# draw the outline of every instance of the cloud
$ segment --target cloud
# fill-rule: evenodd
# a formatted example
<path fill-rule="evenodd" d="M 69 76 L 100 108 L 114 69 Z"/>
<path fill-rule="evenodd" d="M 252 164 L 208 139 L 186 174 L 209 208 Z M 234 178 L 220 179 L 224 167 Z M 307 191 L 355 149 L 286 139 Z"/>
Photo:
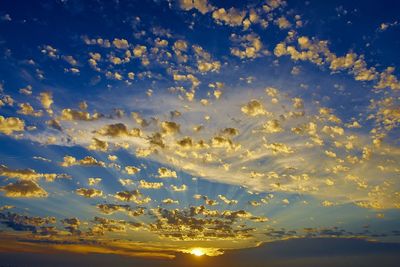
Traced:
<path fill-rule="evenodd" d="M 158 177 L 161 178 L 177 178 L 177 176 L 176 172 L 164 167 L 160 167 L 159 169 L 158 167 Z"/>
<path fill-rule="evenodd" d="M 165 121 L 161 123 L 161 129 L 163 134 L 172 134 L 179 133 L 180 131 L 180 125 L 175 122 Z"/>
<path fill-rule="evenodd" d="M 241 37 L 234 35 L 231 36 L 231 40 L 235 43 L 237 43 L 241 46 L 237 47 L 234 47 L 230 49 L 232 55 L 236 56 L 242 59 L 249 58 L 256 58 L 260 56 L 262 51 L 263 45 L 261 41 L 259 36 L 253 33 Z"/>
<path fill-rule="evenodd" d="M 201 47 L 198 45 L 192 45 L 192 48 L 195 53 L 195 55 L 197 62 L 197 66 L 198 70 L 202 73 L 210 72 L 217 72 L 219 71 L 221 67 L 221 63 L 218 61 L 212 60 L 212 58 L 210 54 Z"/>
<path fill-rule="evenodd" d="M 247 105 L 242 106 L 241 111 L 246 114 L 250 116 L 254 116 L 263 115 L 267 114 L 267 113 L 262 103 L 259 101 L 255 99 L 253 99 L 246 104 Z"/>
<path fill-rule="evenodd" d="M 137 204 L 145 204 L 150 202 L 152 200 L 148 197 L 144 197 L 139 190 L 135 190 L 131 191 L 121 191 L 116 193 L 114 197 L 122 201 L 131 202 L 133 202 Z"/>
<path fill-rule="evenodd" d="M 180 186 L 171 185 L 171 189 L 176 192 L 182 192 L 187 190 L 187 185 L 183 184 Z"/>
<path fill-rule="evenodd" d="M 171 204 L 179 204 L 179 201 L 178 200 L 174 200 L 170 198 L 166 198 L 168 199 L 163 199 L 162 202 L 164 204 L 170 205 Z"/>
<path fill-rule="evenodd" d="M 280 17 L 276 20 L 275 21 L 275 22 L 281 30 L 282 29 L 287 29 L 291 27 L 291 23 L 283 16 L 281 17 Z"/>
<path fill-rule="evenodd" d="M 39 94 L 39 99 L 42 105 L 50 115 L 54 113 L 53 112 L 51 108 L 52 104 L 54 103 L 53 99 L 52 94 L 51 92 L 43 92 Z"/>
<path fill-rule="evenodd" d="M 41 235 L 43 232 L 43 228 L 52 227 L 54 226 L 48 226 L 55 224 L 57 220 L 53 217 L 47 216 L 48 217 L 33 216 L 29 216 L 11 212 L 5 213 L 0 213 L 0 222 L 16 231 L 27 231 L 33 234 L 40 232 Z"/>
<path fill-rule="evenodd" d="M 233 205 L 238 203 L 238 201 L 233 199 L 229 199 L 226 197 L 222 195 L 218 195 L 218 198 L 224 202 L 224 203 L 229 205 Z"/>
<path fill-rule="evenodd" d="M 142 189 L 159 189 L 164 187 L 164 184 L 161 182 L 148 182 L 144 180 L 140 180 L 139 183 L 138 187 Z"/>
<path fill-rule="evenodd" d="M 76 194 L 88 198 L 101 197 L 103 194 L 104 193 L 100 190 L 92 188 L 79 188 L 76 190 Z"/>
<path fill-rule="evenodd" d="M 130 179 L 119 179 L 118 181 L 124 186 L 133 185 L 134 183 L 134 181 Z"/>
<path fill-rule="evenodd" d="M 192 9 L 196 9 L 197 10 L 203 14 L 205 14 L 215 9 L 214 8 L 210 3 L 209 5 L 208 0 L 179 0 L 180 8 L 184 10 L 188 11 Z"/>
<path fill-rule="evenodd" d="M 97 166 L 104 167 L 105 165 L 105 163 L 101 161 L 99 161 L 93 157 L 91 156 L 87 156 L 79 160 L 72 156 L 67 156 L 69 155 L 65 156 L 64 156 L 63 160 L 64 161 L 59 164 L 63 167 L 68 167 L 77 165 L 84 166 Z"/>
<path fill-rule="evenodd" d="M 92 138 L 91 144 L 87 147 L 90 150 L 107 151 L 109 146 L 108 142 L 106 141 L 101 140 L 97 138 Z"/>
<path fill-rule="evenodd" d="M 287 46 L 285 42 L 278 43 L 274 50 L 274 54 L 278 57 L 289 55 L 295 61 L 301 60 L 304 61 L 309 61 L 319 66 L 326 64 L 329 64 L 330 69 L 334 71 L 343 70 L 348 70 L 354 77 L 358 81 L 377 81 L 374 87 L 380 89 L 389 88 L 393 90 L 400 90 L 400 82 L 395 75 L 391 74 L 395 71 L 395 67 L 388 67 L 383 71 L 379 73 L 374 67 L 368 67 L 363 55 L 358 55 L 351 52 L 347 53 L 345 56 L 339 57 L 329 49 L 327 41 L 310 40 L 307 36 L 300 36 L 297 40 L 298 45 L 300 46 L 300 50 L 297 50 L 296 47 L 291 45 Z"/>
<path fill-rule="evenodd" d="M 135 113 L 133 122 L 124 118 L 90 121 L 69 131 L 72 136 L 79 132 L 80 138 L 75 139 L 74 143 L 85 147 L 90 145 L 91 138 L 98 135 L 99 128 L 111 134 L 109 125 L 126 125 L 117 127 L 116 136 L 108 138 L 109 149 L 124 143 L 128 146 L 133 155 L 150 159 L 195 176 L 219 182 L 244 186 L 252 190 L 264 192 L 279 192 L 308 194 L 324 200 L 340 203 L 352 203 L 364 207 L 386 208 L 399 206 L 400 202 L 395 196 L 396 186 L 385 186 L 386 183 L 394 184 L 391 174 L 395 173 L 395 167 L 391 165 L 379 185 L 373 182 L 375 176 L 383 176 L 378 169 L 371 168 L 371 164 L 386 165 L 395 158 L 395 149 L 387 147 L 385 143 L 371 150 L 368 134 L 358 128 L 346 128 L 342 118 L 337 115 L 334 110 L 322 106 L 316 107 L 314 103 L 301 98 L 285 96 L 284 89 L 269 86 L 262 90 L 233 91 L 218 100 L 218 109 L 211 109 L 198 101 L 191 102 L 190 109 L 184 109 L 185 103 L 171 96 L 159 95 L 146 100 L 139 108 L 144 108 L 156 117 L 171 117 L 170 110 L 185 110 L 181 115 L 157 124 L 155 119 L 151 123 L 141 114 Z M 363 177 L 368 186 L 361 190 L 357 184 L 349 183 L 345 178 L 348 173 Z M 62 165 L 93 165 L 104 166 L 104 164 L 88 157 L 87 164 L 68 158 Z M 123 134 L 134 128 L 136 124 L 140 124 L 141 137 L 127 138 Z M 138 173 L 139 168 L 132 166 L 125 166 L 126 173 L 132 175 Z M 382 111 L 385 117 L 385 123 L 391 122 L 387 118 L 393 114 L 393 122 L 396 114 Z M 387 110 L 394 110 L 393 102 L 386 101 Z M 328 157 L 325 151 L 336 153 L 336 158 Z M 327 178 L 335 182 L 334 187 L 325 183 Z M 152 105 L 153 101 L 158 101 L 163 98 L 162 105 Z M 203 129 L 197 132 L 192 129 L 203 124 Z M 204 118 L 207 114 L 211 119 L 204 125 Z M 260 160 L 267 163 L 260 165 Z M 365 158 L 360 157 L 364 152 Z M 387 151 L 383 155 L 380 151 Z M 378 187 L 374 189 L 373 184 Z"/>
<path fill-rule="evenodd" d="M 96 241 L 88 242 L 90 241 L 72 242 L 65 237 L 59 242 L 53 240 L 42 238 L 43 242 L 27 237 L 25 238 L 23 242 L 17 241 L 16 236 L 7 234 L 1 236 L 2 244 L 8 243 L 7 247 L 0 245 L 0 250 L 10 252 L 21 252 L 31 254 L 38 254 L 41 258 L 44 251 L 50 253 L 45 256 L 55 255 L 56 262 L 64 262 L 63 253 L 67 253 L 70 259 L 71 254 L 77 256 L 73 259 L 78 259 L 76 262 L 77 266 L 82 263 L 82 259 L 86 257 L 86 254 L 103 255 L 118 255 L 126 257 L 131 262 L 136 258 L 143 262 L 143 259 L 149 260 L 156 259 L 158 263 L 162 259 L 169 262 L 175 258 L 175 250 L 166 248 L 160 245 L 156 246 L 146 245 L 145 248 L 142 242 L 130 242 L 129 244 L 123 241 L 112 241 L 102 244 Z M 99 217 L 98 221 L 103 223 L 103 229 L 112 229 L 110 222 L 102 221 Z M 44 265 L 48 267 L 52 265 Z M 15 263 L 15 256 L 13 261 Z"/>
<path fill-rule="evenodd" d="M 0 117 L 0 133 L 13 136 L 18 144 L 39 149 L 35 153 L 55 158 L 63 151 L 75 151 L 75 156 L 66 156 L 57 167 L 47 161 L 33 163 L 46 169 L 65 167 L 74 174 L 73 184 L 54 183 L 45 190 L 56 190 L 51 199 L 62 199 L 63 207 L 56 206 L 59 201 L 40 207 L 41 199 L 29 203 L 29 211 L 18 205 L 23 200 L 11 200 L 24 215 L 0 215 L 0 222 L 13 229 L 24 229 L 27 233 L 13 236 L 27 249 L 46 243 L 46 249 L 84 253 L 113 253 L 130 256 L 157 253 L 170 257 L 176 251 L 191 252 L 195 249 L 202 249 L 206 255 L 219 255 L 223 249 L 211 248 L 207 253 L 208 246 L 233 247 L 255 246 L 259 241 L 308 236 L 354 236 L 350 232 L 325 226 L 344 210 L 366 215 L 374 227 L 377 214 L 373 210 L 400 208 L 398 159 L 400 155 L 395 138 L 400 124 L 398 86 L 395 68 L 368 64 L 375 61 L 357 53 L 357 46 L 339 55 L 330 49 L 330 41 L 299 35 L 311 20 L 285 8 L 286 1 L 269 0 L 256 4 L 219 8 L 204 0 L 182 0 L 177 4 L 184 10 L 197 10 L 184 14 L 180 11 L 176 14 L 186 22 L 192 34 L 156 26 L 148 28 L 146 16 L 131 15 L 126 21 L 132 34 L 110 39 L 81 37 L 85 46 L 72 56 L 62 55 L 61 51 L 51 46 L 41 46 L 44 55 L 53 59 L 45 63 L 36 58 L 23 70 L 46 78 L 55 90 L 54 94 L 35 92 L 28 85 L 11 97 L 1 93 L 0 106 L 7 116 L 22 114 L 25 121 L 16 117 Z M 39 184 L 41 178 L 50 181 L 64 176 L 25 168 L 15 169 L 0 165 L 0 173 L 6 183 L 13 178 L 18 182 L 1 187 L 4 195 L 19 197 L 48 196 Z M 57 66 L 62 68 L 59 73 L 69 80 L 66 86 L 93 86 L 93 90 L 74 90 L 71 108 L 68 89 L 58 88 L 52 77 Z M 219 48 L 202 41 L 203 47 L 192 42 L 200 27 L 218 40 Z M 24 214 L 40 212 L 69 216 L 55 223 L 47 223 Z M 310 210 L 327 216 L 325 222 L 313 217 L 313 223 L 322 227 L 300 229 L 310 218 Z M 3 151 L 6 164 L 19 160 L 20 149 Z M 341 71 L 355 77 L 353 81 L 334 78 Z M 302 226 L 298 229 L 285 229 L 284 224 L 289 221 Z M 373 237 L 373 229 L 366 228 L 357 234 Z M 17 166 L 32 158 L 29 148 Z M 64 67 L 66 72 L 86 72 L 81 77 L 63 74 Z M 396 232 L 386 234 L 376 233 L 375 238 L 393 237 Z M 88 149 L 99 156 L 82 156 L 83 149 Z M 273 24 L 271 41 L 265 31 L 269 24 Z M 394 220 L 389 211 L 383 220 Z M 176 178 L 154 182 L 147 179 Z M 193 243 L 207 248 L 190 248 Z M 38 108 L 32 100 L 39 100 L 41 104 Z M 352 213 L 343 219 L 355 219 Z M 132 242 L 137 238 L 143 241 L 138 244 Z M 318 66 L 317 71 L 308 62 Z"/>
<path fill-rule="evenodd" d="M 125 49 L 129 48 L 129 44 L 127 40 L 125 39 L 120 39 L 116 38 L 113 40 L 113 44 L 116 48 L 121 49 Z"/>
<path fill-rule="evenodd" d="M 128 130 L 127 126 L 125 124 L 121 123 L 115 123 L 117 124 L 113 124 L 107 125 L 102 128 L 97 133 L 103 136 L 116 137 L 130 137 L 128 136 L 136 137 L 140 137 L 141 135 L 141 131 L 139 128 L 135 128 L 131 130 Z"/>
<path fill-rule="evenodd" d="M 4 176 L 9 178 L 13 178 L 23 180 L 29 180 L 36 181 L 42 178 L 43 178 L 47 181 L 53 181 L 57 178 L 69 178 L 69 176 L 65 174 L 45 173 L 39 173 L 32 169 L 11 169 L 4 165 L 0 165 L 0 176 Z"/>
<path fill-rule="evenodd" d="M 91 186 L 99 184 L 102 180 L 102 178 L 88 178 L 88 184 Z"/>
<path fill-rule="evenodd" d="M 145 209 L 140 207 L 135 209 L 128 205 L 114 204 L 98 204 L 97 206 L 100 211 L 104 214 L 108 214 L 106 215 L 112 214 L 116 212 L 122 212 L 126 213 L 130 216 L 134 217 L 139 216 L 144 214 Z"/>
<path fill-rule="evenodd" d="M 395 70 L 395 68 L 393 67 L 388 67 L 380 74 L 379 79 L 380 77 L 378 84 L 374 87 L 378 89 L 389 88 L 393 90 L 400 90 L 400 82 L 397 78 L 397 77 L 392 74 Z"/>
<path fill-rule="evenodd" d="M 38 184 L 34 181 L 30 180 L 23 180 L 21 181 L 17 181 L 13 183 L 10 183 L 7 185 L 0 187 L 0 190 L 5 192 L 5 196 L 9 197 L 18 198 L 43 198 L 48 196 L 48 193 Z"/>
<path fill-rule="evenodd" d="M 249 219 L 252 217 L 251 213 L 241 210 L 234 211 L 226 210 L 227 211 L 210 210 L 203 206 L 192 206 L 185 209 L 178 209 L 170 210 L 163 208 L 152 209 L 152 212 L 157 219 L 155 223 L 150 225 L 150 230 L 156 233 L 162 237 L 168 237 L 174 240 L 181 240 L 185 241 L 194 240 L 224 240 L 243 239 L 250 238 L 254 228 L 241 228 L 237 226 L 236 221 L 241 221 Z M 172 201 L 168 199 L 166 203 L 172 203 Z"/>
<path fill-rule="evenodd" d="M 36 117 L 40 117 L 44 114 L 43 113 L 42 111 L 35 111 L 32 106 L 28 103 L 22 103 L 18 106 L 20 106 L 20 110 L 18 112 L 19 114 L 28 115 Z"/>
<path fill-rule="evenodd" d="M 61 113 L 60 120 L 69 121 L 90 121 L 97 120 L 102 117 L 103 117 L 103 115 L 99 113 L 90 114 L 90 113 L 86 111 L 76 110 L 68 108 L 64 109 L 62 109 Z"/>
<path fill-rule="evenodd" d="M 10 135 L 14 133 L 15 132 L 20 132 L 24 131 L 25 125 L 24 119 L 23 121 L 22 119 L 15 117 L 9 117 L 7 118 L 0 115 L 0 133 L 7 134 L 5 135 Z"/>
<path fill-rule="evenodd" d="M 132 166 L 127 166 L 126 165 L 125 170 L 128 174 L 133 175 L 141 171 L 140 170 L 140 169 L 136 167 Z"/>
<path fill-rule="evenodd" d="M 75 234 L 81 234 L 81 230 L 80 232 L 79 227 L 81 225 L 81 221 L 77 218 L 75 217 L 71 217 L 73 218 L 66 218 L 60 221 L 65 225 L 65 229 L 67 229 L 70 233 Z"/>
<path fill-rule="evenodd" d="M 246 16 L 246 11 L 239 11 L 239 10 L 232 7 L 233 8 L 231 8 L 227 10 L 223 8 L 216 9 L 212 14 L 212 18 L 218 23 L 225 23 L 226 25 L 233 26 L 241 26 L 245 16 Z"/>

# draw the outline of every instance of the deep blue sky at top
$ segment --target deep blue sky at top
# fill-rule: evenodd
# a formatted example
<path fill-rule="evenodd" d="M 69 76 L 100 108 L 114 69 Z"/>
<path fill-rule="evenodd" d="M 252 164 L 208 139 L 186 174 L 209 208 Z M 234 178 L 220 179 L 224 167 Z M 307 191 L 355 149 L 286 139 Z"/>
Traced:
<path fill-rule="evenodd" d="M 1 1 L 0 10 L 1 15 L 9 14 L 14 22 L 11 26 L 0 23 L 0 42 L 3 55 L 6 48 L 11 48 L 12 57 L 18 60 L 24 60 L 40 53 L 38 46 L 45 44 L 50 44 L 64 51 L 74 54 L 84 53 L 82 43 L 80 39 L 83 34 L 91 37 L 114 38 L 115 36 L 131 38 L 133 33 L 132 29 L 135 24 L 135 17 L 140 17 L 142 23 L 148 27 L 160 26 L 199 44 L 203 46 L 215 55 L 226 55 L 226 43 L 231 32 L 240 30 L 234 29 L 227 31 L 225 27 L 212 26 L 212 19 L 208 16 L 199 17 L 194 30 L 189 30 L 184 22 L 190 20 L 190 15 L 183 11 L 171 12 L 167 1 L 106 1 L 102 2 L 92 1 L 19 1 L 17 6 L 14 1 Z M 347 53 L 351 49 L 358 53 L 365 53 L 367 61 L 372 64 L 380 63 L 384 66 L 396 65 L 400 64 L 400 58 L 395 56 L 400 46 L 398 35 L 400 27 L 394 27 L 385 32 L 378 32 L 380 24 L 386 22 L 393 22 L 397 20 L 400 3 L 396 1 L 362 1 L 362 4 L 350 1 L 287 1 L 293 11 L 307 19 L 307 26 L 299 31 L 303 34 L 330 40 L 330 46 L 338 55 Z M 261 34 L 266 36 L 268 48 L 273 48 L 282 33 L 270 30 Z M 11 66 L 13 62 L 3 58 L 0 67 L 4 76 L 16 75 L 15 70 Z M 248 1 L 214 1 L 221 7 L 248 5 Z M 21 81 L 17 80 L 13 86 L 22 86 Z M 12 79 L 6 79 L 8 83 L 13 83 Z M 86 90 L 81 85 L 78 90 Z M 211 26 L 217 30 L 210 30 Z"/>

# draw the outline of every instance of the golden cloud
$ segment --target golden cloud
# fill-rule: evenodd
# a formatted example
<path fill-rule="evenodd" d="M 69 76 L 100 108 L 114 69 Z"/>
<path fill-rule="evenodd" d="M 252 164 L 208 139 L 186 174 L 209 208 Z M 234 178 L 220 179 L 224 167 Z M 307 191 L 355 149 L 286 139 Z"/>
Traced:
<path fill-rule="evenodd" d="M 48 193 L 38 184 L 34 181 L 30 180 L 20 180 L 22 181 L 17 181 L 13 183 L 10 183 L 7 185 L 0 187 L 0 190 L 5 192 L 5 196 L 9 197 L 20 198 L 22 197 L 27 198 L 40 198 L 47 197 Z"/>

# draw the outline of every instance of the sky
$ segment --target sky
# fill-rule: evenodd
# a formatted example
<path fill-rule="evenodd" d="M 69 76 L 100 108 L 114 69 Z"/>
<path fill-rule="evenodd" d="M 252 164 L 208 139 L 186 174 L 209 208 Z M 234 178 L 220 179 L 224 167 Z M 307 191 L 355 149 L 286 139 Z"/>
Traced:
<path fill-rule="evenodd" d="M 394 267 L 400 256 L 400 130 L 400 38 L 400 3 L 396 1 L 294 1 L 272 0 L 261 1 L 163 0 L 127 1 L 74 0 L 0 1 L 0 261 L 15 266 L 108 266 L 112 261 L 120 266 L 245 266 L 251 262 L 253 266 L 340 266 L 352 262 L 361 266 L 375 266 L 378 262 Z"/>

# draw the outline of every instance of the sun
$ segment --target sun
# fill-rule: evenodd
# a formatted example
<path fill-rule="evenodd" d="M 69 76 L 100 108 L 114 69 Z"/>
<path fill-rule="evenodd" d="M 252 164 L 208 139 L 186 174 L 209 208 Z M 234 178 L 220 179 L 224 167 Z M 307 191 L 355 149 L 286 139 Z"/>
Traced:
<path fill-rule="evenodd" d="M 199 257 L 204 255 L 206 253 L 200 248 L 195 248 L 191 250 L 191 254 L 192 254 Z"/>

